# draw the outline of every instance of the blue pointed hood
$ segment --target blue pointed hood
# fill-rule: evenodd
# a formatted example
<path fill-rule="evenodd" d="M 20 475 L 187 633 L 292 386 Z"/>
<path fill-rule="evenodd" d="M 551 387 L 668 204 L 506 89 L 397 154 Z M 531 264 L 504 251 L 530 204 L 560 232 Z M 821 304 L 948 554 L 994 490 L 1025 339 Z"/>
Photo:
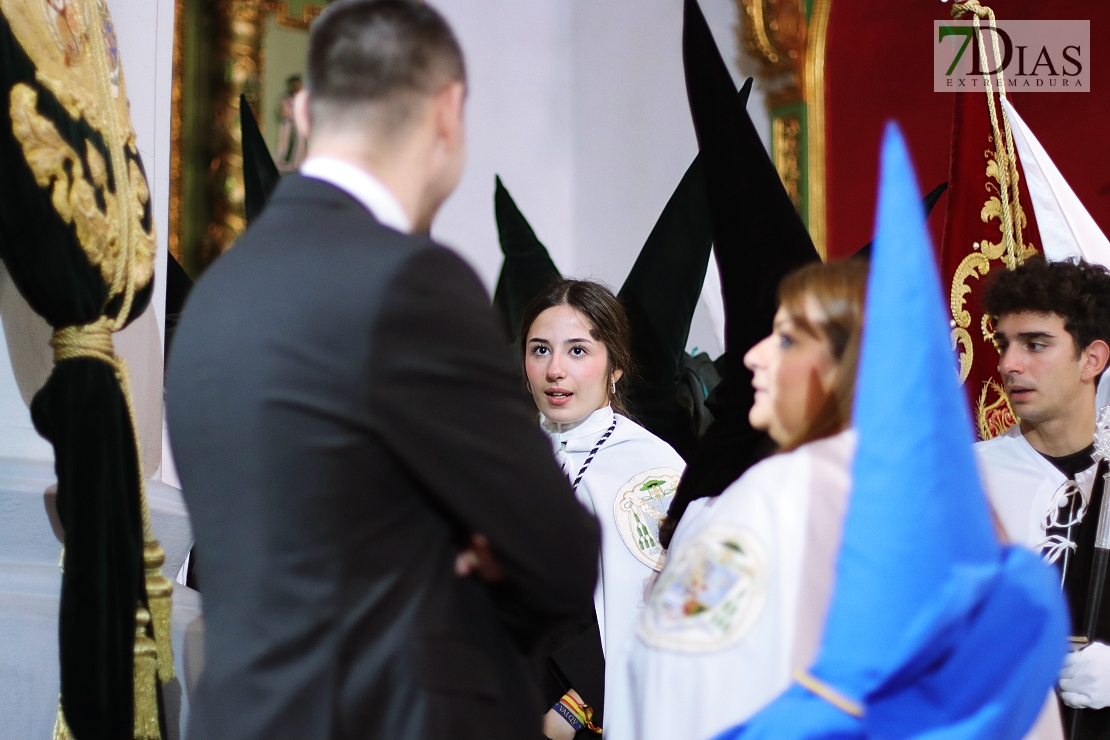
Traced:
<path fill-rule="evenodd" d="M 879 676 L 886 661 L 897 659 L 890 647 L 904 638 L 907 623 L 948 586 L 956 569 L 997 564 L 1000 550 L 977 473 L 972 447 L 975 441 L 952 350 L 940 284 L 916 179 L 903 138 L 895 125 L 890 123 L 884 135 L 876 233 L 856 390 L 855 424 L 860 437 L 853 472 L 853 497 L 846 521 L 837 575 L 838 587 L 830 609 L 823 649 L 817 665 L 830 681 L 872 665 Z M 872 639 L 862 644 L 856 624 L 865 616 Z M 839 657 L 828 664 L 820 660 L 829 652 Z M 883 611 L 884 619 L 875 619 L 875 611 Z M 855 666 L 849 656 L 859 657 Z"/>
<path fill-rule="evenodd" d="M 742 726 L 724 733 L 720 738 L 902 738 L 1019 740 L 1033 723 L 1053 685 L 1066 647 L 1068 616 L 1051 570 L 1029 551 L 999 545 L 972 452 L 973 433 L 948 334 L 943 297 L 916 180 L 901 132 L 889 123 L 883 141 L 880 190 L 854 414 L 859 441 L 853 468 L 853 485 L 837 567 L 836 585 L 816 663 L 782 696 Z"/>

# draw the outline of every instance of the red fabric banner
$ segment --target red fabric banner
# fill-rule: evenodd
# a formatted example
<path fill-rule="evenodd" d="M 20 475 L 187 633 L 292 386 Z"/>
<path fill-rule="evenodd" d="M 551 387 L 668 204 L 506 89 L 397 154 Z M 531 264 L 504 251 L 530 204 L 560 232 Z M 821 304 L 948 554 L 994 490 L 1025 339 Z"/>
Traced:
<path fill-rule="evenodd" d="M 873 238 L 875 193 L 878 176 L 878 154 L 883 128 L 888 119 L 897 121 L 907 140 L 922 192 L 928 192 L 947 177 L 952 109 L 957 97 L 969 95 L 986 106 L 986 93 L 933 93 L 932 57 L 935 41 L 934 20 L 950 20 L 952 3 L 933 0 L 879 4 L 865 0 L 831 0 L 822 78 L 825 97 L 825 134 L 827 247 L 830 258 L 848 257 Z M 980 0 L 1002 19 L 1089 19 L 1092 47 L 1084 52 L 1092 69 L 1091 92 L 1079 94 L 1016 92 L 1009 97 L 1099 226 L 1110 235 L 1110 148 L 1101 144 L 1110 115 L 1110 94 L 1102 85 L 1110 65 L 1110 44 L 1101 41 L 1110 35 L 1110 3 L 1105 0 L 1077 0 L 1064 4 L 1033 0 Z M 937 204 L 928 222 L 935 243 L 939 245 L 948 193 Z"/>
<path fill-rule="evenodd" d="M 1016 420 L 1003 391 L 998 370 L 999 355 L 992 342 L 993 327 L 980 302 L 991 271 L 1011 269 L 1039 249 L 1040 240 L 1018 160 L 1016 183 L 1011 181 L 1001 102 L 994 96 L 996 121 L 992 122 L 987 94 L 954 94 L 948 202 L 939 259 L 942 284 L 949 289 L 952 343 L 958 354 L 961 380 L 964 384 L 980 439 L 988 439 L 1007 430 Z M 1012 214 L 1014 239 L 1007 239 L 1005 221 Z M 1016 205 L 1005 214 L 1005 203 L 1014 202 L 1015 186 L 1017 194 Z"/>

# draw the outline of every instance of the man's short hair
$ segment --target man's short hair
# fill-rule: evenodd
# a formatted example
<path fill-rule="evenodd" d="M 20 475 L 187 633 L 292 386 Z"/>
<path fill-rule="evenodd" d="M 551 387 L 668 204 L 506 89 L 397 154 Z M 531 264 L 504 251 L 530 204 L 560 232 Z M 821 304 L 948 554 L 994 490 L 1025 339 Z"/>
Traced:
<path fill-rule="evenodd" d="M 1100 339 L 1110 344 L 1110 274 L 1104 267 L 1077 260 L 1050 262 L 1038 253 L 1013 270 L 1003 270 L 991 281 L 984 294 L 983 304 L 987 313 L 997 319 L 1009 314 L 1028 312 L 1059 315 L 1064 320 L 1065 328 L 1072 337 L 1078 353 L 1095 341 Z"/>
<path fill-rule="evenodd" d="M 314 119 L 322 114 L 325 118 L 371 104 L 382 104 L 386 114 L 383 121 L 391 131 L 407 123 L 413 109 L 413 98 L 434 93 L 447 84 L 466 81 L 465 63 L 459 43 L 442 15 L 427 4 L 413 0 L 339 0 L 328 7 L 314 22 L 310 31 L 307 67 L 307 83 Z"/>

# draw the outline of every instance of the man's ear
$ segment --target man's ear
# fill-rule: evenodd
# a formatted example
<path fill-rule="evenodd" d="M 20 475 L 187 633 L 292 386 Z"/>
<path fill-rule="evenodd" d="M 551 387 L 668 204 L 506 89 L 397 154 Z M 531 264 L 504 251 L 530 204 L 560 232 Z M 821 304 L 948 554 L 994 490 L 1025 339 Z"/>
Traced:
<path fill-rule="evenodd" d="M 437 93 L 434 102 L 437 132 L 439 136 L 453 147 L 457 138 L 462 135 L 463 123 L 463 110 L 465 102 L 466 90 L 464 83 L 456 81 L 447 85 Z"/>
<path fill-rule="evenodd" d="M 306 140 L 309 138 L 311 117 L 308 93 L 307 89 L 302 88 L 294 97 L 293 102 L 293 110 L 295 127 L 300 135 Z"/>
<path fill-rule="evenodd" d="M 1110 359 L 1110 345 L 1100 339 L 1091 343 L 1083 352 L 1083 363 L 1081 376 L 1084 381 L 1094 380 L 1105 370 Z"/>

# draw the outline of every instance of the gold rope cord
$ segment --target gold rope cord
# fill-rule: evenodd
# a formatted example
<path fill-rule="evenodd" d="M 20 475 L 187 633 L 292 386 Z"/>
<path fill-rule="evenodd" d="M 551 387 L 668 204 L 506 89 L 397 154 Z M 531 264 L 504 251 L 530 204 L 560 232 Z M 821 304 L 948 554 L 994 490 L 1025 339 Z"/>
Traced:
<path fill-rule="evenodd" d="M 55 332 L 50 342 L 55 351 L 55 362 L 76 357 L 90 357 L 107 361 L 114 368 L 127 409 L 134 441 L 144 542 L 143 554 L 149 611 L 140 603 L 137 607 L 134 653 L 134 736 L 136 740 L 160 740 L 156 680 L 169 681 L 174 675 L 170 628 L 172 601 L 172 586 L 160 571 L 165 556 L 152 531 L 134 409 L 126 361 L 115 354 L 110 334 L 124 328 L 130 314 L 136 289 L 132 267 L 137 247 L 132 238 L 130 213 L 125 211 L 120 219 L 119 254 L 108 296 L 123 294 L 123 302 L 114 320 L 104 317 L 91 325 L 64 328 Z M 133 205 L 130 168 L 124 155 L 125 142 L 120 132 L 117 117 L 110 115 L 106 117 L 106 133 L 112 160 L 118 199 L 129 208 Z M 111 95 L 107 51 L 103 32 L 90 34 L 92 44 L 91 55 L 97 67 L 99 100 L 108 100 Z M 96 1 L 98 27 L 110 18 L 102 0 Z M 154 642 L 147 637 L 147 626 L 153 619 Z"/>
<path fill-rule="evenodd" d="M 974 347 L 971 334 L 972 316 L 965 306 L 967 296 L 972 292 L 967 280 L 979 279 L 988 273 L 993 260 L 1001 260 L 1006 269 L 1014 269 L 1036 251 L 1031 244 L 1025 244 L 1023 234 L 1026 217 L 1020 202 L 1019 175 L 1011 127 L 1002 102 L 1007 98 L 1005 72 L 997 71 L 997 89 L 999 100 L 995 102 L 995 83 L 990 73 L 981 20 L 987 19 L 992 37 L 992 48 L 996 64 L 1002 61 L 997 32 L 996 17 L 993 10 L 980 4 L 979 0 L 954 3 L 951 14 L 955 20 L 971 14 L 976 42 L 976 52 L 981 65 L 991 127 L 992 149 L 984 150 L 988 193 L 998 193 L 988 197 L 980 212 L 981 221 L 986 224 L 997 217 L 1001 238 L 997 244 L 986 238 L 972 244 L 972 251 L 965 255 L 952 276 L 950 298 L 953 321 L 951 335 L 953 349 L 958 349 L 961 383 L 966 382 L 974 363 Z M 1004 394 L 996 382 L 989 380 L 983 384 L 975 412 L 980 439 L 988 439 L 1005 430 L 1016 418 Z M 981 330 L 984 341 L 993 343 L 993 329 L 987 316 L 982 316 L 977 329 Z"/>
<path fill-rule="evenodd" d="M 0 8 L 21 46 L 36 67 L 36 80 L 50 90 L 74 120 L 83 119 L 105 137 L 116 192 L 109 192 L 106 164 L 97 150 L 86 141 L 87 174 L 82 167 L 82 158 L 60 135 L 50 121 L 37 113 L 37 91 L 23 83 L 12 88 L 9 102 L 14 132 L 39 185 L 50 190 L 52 205 L 66 223 L 73 224 L 82 248 L 108 284 L 110 297 L 122 296 L 122 304 L 115 318 L 101 317 L 89 325 L 64 327 L 55 331 L 51 339 L 56 362 L 79 357 L 93 358 L 113 366 L 127 408 L 135 449 L 144 544 L 143 551 L 147 605 L 136 604 L 136 641 L 134 647 L 134 737 L 138 740 L 160 739 L 156 681 L 168 682 L 174 675 L 171 635 L 172 585 L 161 572 L 165 555 L 152 532 L 127 363 L 115 354 L 111 334 L 123 328 L 131 312 L 137 287 L 150 278 L 153 268 L 154 238 L 140 226 L 144 206 L 149 202 L 149 189 L 136 163 L 128 160 L 128 151 L 137 154 L 122 71 L 110 16 L 102 0 L 65 0 L 49 3 L 0 0 Z M 72 737 L 59 704 L 53 737 L 62 740 Z M 96 206 L 97 192 L 104 198 L 103 213 Z"/>
<path fill-rule="evenodd" d="M 993 55 L 998 64 L 1002 58 L 999 46 L 995 13 L 991 8 L 982 6 L 978 0 L 953 4 L 952 17 L 957 19 L 971 13 L 975 31 L 976 45 L 983 71 L 983 76 L 996 152 L 997 174 L 1000 190 L 1002 233 L 1005 250 L 1004 262 L 1010 270 L 1021 264 L 1031 250 L 1024 245 L 1022 231 L 1025 218 L 1019 199 L 1017 160 L 1010 124 L 1000 101 L 1007 98 L 1005 76 L 1001 69 L 997 75 L 1000 116 L 994 98 L 994 82 L 990 74 L 985 45 L 981 35 L 981 19 L 987 19 L 991 30 Z"/>

